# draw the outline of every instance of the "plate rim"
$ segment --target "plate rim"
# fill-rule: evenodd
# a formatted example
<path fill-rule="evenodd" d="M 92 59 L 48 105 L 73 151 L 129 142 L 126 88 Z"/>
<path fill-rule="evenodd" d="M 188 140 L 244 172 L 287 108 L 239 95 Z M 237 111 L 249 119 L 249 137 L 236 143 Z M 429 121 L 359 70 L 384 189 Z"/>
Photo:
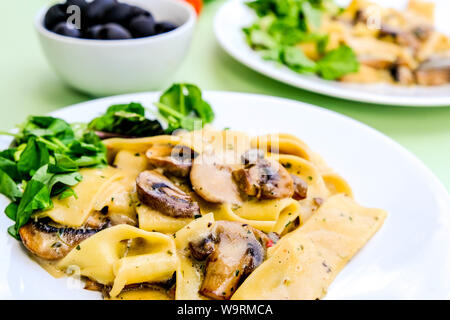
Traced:
<path fill-rule="evenodd" d="M 204 94 L 206 98 L 217 99 L 224 95 L 233 96 L 237 99 L 244 96 L 248 99 L 259 99 L 267 101 L 268 104 L 272 104 L 282 102 L 285 107 L 300 113 L 304 110 L 330 117 L 352 124 L 356 129 L 364 131 L 372 135 L 383 144 L 388 146 L 394 148 L 399 156 L 407 158 L 415 167 L 419 168 L 430 187 L 433 194 L 440 199 L 442 198 L 443 205 L 440 210 L 436 211 L 437 216 L 444 218 L 447 226 L 450 221 L 450 197 L 443 184 L 433 172 L 418 158 L 414 154 L 397 142 L 388 136 L 364 123 L 350 117 L 322 107 L 296 100 L 280 97 L 261 94 L 226 91 L 205 90 Z M 52 116 L 59 116 L 58 113 L 71 112 L 77 112 L 76 110 L 80 108 L 86 108 L 92 105 L 97 105 L 102 104 L 105 109 L 108 103 L 122 99 L 134 99 L 147 104 L 153 103 L 153 97 L 157 97 L 162 91 L 153 91 L 149 92 L 144 92 L 111 96 L 78 103 L 58 109 L 46 114 Z M 12 296 L 6 298 L 20 299 L 20 296 Z M 443 300 L 449 298 L 449 296 L 442 296 Z M 88 298 L 80 295 L 80 299 L 86 299 Z M 450 246 L 447 247 L 450 251 Z"/>
<path fill-rule="evenodd" d="M 294 81 L 290 75 L 285 72 L 290 70 L 277 71 L 270 63 L 261 59 L 253 59 L 241 54 L 239 50 L 234 48 L 234 46 L 226 40 L 225 32 L 220 23 L 229 7 L 238 6 L 242 5 L 243 0 L 230 0 L 221 5 L 216 13 L 213 20 L 213 29 L 216 40 L 224 51 L 234 59 L 243 65 L 265 76 L 288 85 L 319 94 L 344 100 L 358 102 L 362 102 L 374 105 L 405 107 L 450 107 L 450 95 L 438 98 L 432 96 L 428 97 L 386 96 L 366 91 L 361 94 L 355 93 L 356 89 L 348 89 L 342 88 L 336 89 L 329 86 L 326 89 L 321 86 L 317 87 L 315 83 L 310 82 L 303 74 L 291 74 L 296 77 Z M 389 84 L 379 84 L 383 86 Z"/>

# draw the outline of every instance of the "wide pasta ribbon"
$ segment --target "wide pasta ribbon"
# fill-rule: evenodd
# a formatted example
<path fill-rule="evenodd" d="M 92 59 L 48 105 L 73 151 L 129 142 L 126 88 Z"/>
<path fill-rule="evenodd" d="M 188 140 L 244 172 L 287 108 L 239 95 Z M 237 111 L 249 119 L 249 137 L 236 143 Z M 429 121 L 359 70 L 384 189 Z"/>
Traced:
<path fill-rule="evenodd" d="M 280 234 L 292 223 L 292 225 L 300 214 L 300 207 L 299 202 L 291 198 L 284 198 L 286 199 L 253 201 L 245 202 L 241 205 L 237 206 L 228 203 L 220 205 L 216 209 L 212 211 L 216 220 L 220 220 L 235 221 L 245 223 L 265 232 L 276 232 Z"/>
<path fill-rule="evenodd" d="M 114 297 L 118 295 L 127 284 L 160 282 L 170 279 L 178 267 L 179 262 L 176 253 L 175 243 L 172 237 L 159 233 L 149 232 L 127 225 L 118 225 L 102 231 L 82 242 L 78 247 L 74 249 L 58 264 L 58 268 L 65 270 L 70 269 L 79 269 L 79 274 L 105 285 L 113 285 L 109 296 Z"/>
<path fill-rule="evenodd" d="M 370 209 L 359 206 L 349 197 L 341 194 L 329 198 L 312 217 L 301 227 L 282 238 L 268 253 L 268 259 L 250 275 L 233 295 L 232 299 L 318 299 L 325 295 L 328 287 L 340 271 L 347 263 L 366 243 L 382 225 L 386 215 L 385 211 L 378 209 Z"/>
<path fill-rule="evenodd" d="M 175 234 L 175 240 L 180 263 L 177 272 L 177 283 L 175 299 L 178 300 L 204 300 L 207 298 L 199 294 L 199 290 L 203 280 L 204 274 L 203 276 L 204 271 L 202 267 L 203 263 L 198 262 L 194 263 L 190 255 L 189 247 L 189 243 L 197 241 L 206 237 L 210 233 L 214 226 L 215 221 L 212 213 L 211 213 L 193 221 Z"/>
<path fill-rule="evenodd" d="M 134 212 L 134 208 L 130 205 L 129 196 L 132 187 L 132 183 L 126 172 L 110 167 L 95 169 L 84 169 L 80 171 L 84 179 L 74 187 L 74 191 L 77 196 L 63 199 L 53 198 L 53 209 L 39 213 L 37 217 L 49 217 L 54 221 L 65 226 L 74 227 L 79 227 L 83 225 L 91 214 L 95 211 L 99 211 L 107 205 L 111 213 L 117 212 L 131 216 Z"/>

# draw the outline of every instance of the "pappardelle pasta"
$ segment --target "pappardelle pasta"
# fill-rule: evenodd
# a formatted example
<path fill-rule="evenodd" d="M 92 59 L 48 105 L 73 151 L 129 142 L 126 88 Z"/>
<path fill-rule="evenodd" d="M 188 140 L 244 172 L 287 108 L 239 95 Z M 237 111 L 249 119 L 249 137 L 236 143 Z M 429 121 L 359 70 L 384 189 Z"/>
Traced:
<path fill-rule="evenodd" d="M 72 188 L 77 197 L 53 198 L 53 208 L 36 214 L 19 232 L 22 242 L 31 253 L 52 268 L 68 273 L 75 273 L 86 280 L 86 288 L 100 291 L 109 299 L 318 299 L 325 295 L 330 284 L 343 267 L 383 224 L 386 214 L 383 210 L 363 208 L 354 201 L 352 191 L 346 181 L 325 164 L 323 159 L 298 138 L 287 134 L 275 134 L 253 137 L 243 133 L 229 130 L 217 130 L 207 127 L 201 130 L 133 139 L 114 138 L 103 141 L 107 149 L 108 167 L 82 169 L 83 180 Z"/>

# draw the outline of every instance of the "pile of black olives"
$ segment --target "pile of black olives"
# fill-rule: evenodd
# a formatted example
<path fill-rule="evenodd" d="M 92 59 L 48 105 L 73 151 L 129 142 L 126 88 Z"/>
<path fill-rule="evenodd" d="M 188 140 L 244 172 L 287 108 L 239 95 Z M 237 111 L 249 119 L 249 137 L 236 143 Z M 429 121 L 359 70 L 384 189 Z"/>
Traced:
<path fill-rule="evenodd" d="M 165 21 L 156 22 L 150 12 L 139 7 L 119 2 L 116 0 L 95 0 L 91 2 L 84 0 L 68 0 L 64 3 L 55 5 L 50 8 L 45 15 L 44 24 L 47 29 L 54 32 L 65 36 L 90 39 L 111 40 L 139 38 L 151 36 L 171 31 L 177 28 L 175 24 Z M 77 28 L 75 20 L 70 18 L 80 12 L 79 23 Z M 71 6 L 78 6 L 79 10 L 73 7 L 69 8 Z"/>

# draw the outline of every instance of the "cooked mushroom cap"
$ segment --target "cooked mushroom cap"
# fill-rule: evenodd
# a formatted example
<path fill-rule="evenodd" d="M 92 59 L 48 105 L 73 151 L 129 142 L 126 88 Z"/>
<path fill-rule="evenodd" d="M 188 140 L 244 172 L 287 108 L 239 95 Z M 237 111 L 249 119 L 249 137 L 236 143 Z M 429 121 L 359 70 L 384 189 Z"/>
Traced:
<path fill-rule="evenodd" d="M 295 175 L 291 174 L 291 178 L 293 179 L 294 187 L 294 193 L 293 198 L 296 200 L 302 200 L 306 198 L 307 196 L 308 185 L 304 180 L 299 177 Z"/>
<path fill-rule="evenodd" d="M 202 154 L 193 161 L 190 178 L 194 191 L 205 200 L 214 203 L 241 203 L 242 201 L 237 186 L 233 180 L 231 175 L 233 168 L 231 165 L 225 164 L 221 156 Z"/>
<path fill-rule="evenodd" d="M 46 221 L 34 221 L 28 223 L 19 229 L 20 236 L 25 247 L 34 254 L 44 259 L 51 260 L 55 260 L 60 259 L 67 255 L 70 251 L 82 241 L 100 231 L 106 227 L 106 224 L 97 229 L 85 228 L 76 229 L 59 226 L 54 226 Z"/>
<path fill-rule="evenodd" d="M 242 154 L 241 159 L 242 163 L 245 165 L 255 163 L 260 159 L 264 159 L 265 154 L 263 150 L 259 149 L 250 149 Z"/>
<path fill-rule="evenodd" d="M 153 171 L 143 171 L 138 177 L 136 181 L 137 193 L 140 200 L 149 207 L 162 213 L 163 214 L 174 217 L 186 217 L 191 218 L 200 213 L 199 207 L 197 203 L 192 201 L 191 197 L 177 187 L 168 179 L 157 172 Z"/>
<path fill-rule="evenodd" d="M 416 71 L 416 79 L 418 84 L 423 85 L 429 86 L 440 85 L 446 84 L 450 82 L 450 50 L 449 52 L 437 55 L 434 55 L 426 61 L 422 63 Z"/>
<path fill-rule="evenodd" d="M 189 244 L 189 248 L 192 255 L 195 259 L 200 261 L 204 260 L 214 251 L 215 247 L 215 240 L 212 234 L 209 235 L 209 236 L 197 242 L 190 242 Z"/>
<path fill-rule="evenodd" d="M 259 240 L 263 237 L 259 231 L 247 225 L 236 222 L 226 221 L 217 221 L 211 236 L 197 244 L 190 244 L 191 252 L 195 259 L 197 256 L 201 260 L 207 257 L 205 276 L 199 292 L 208 297 L 215 299 L 229 299 L 244 279 L 263 262 L 266 253 L 264 247 Z"/>
<path fill-rule="evenodd" d="M 419 39 L 413 31 L 405 31 L 397 27 L 392 26 L 384 24 L 382 24 L 379 33 L 380 37 L 390 36 L 390 37 L 394 38 L 395 42 L 403 46 L 409 47 L 411 49 L 416 50 L 420 45 Z"/>
<path fill-rule="evenodd" d="M 416 73 L 417 83 L 421 85 L 430 86 L 442 85 L 446 84 L 450 82 L 450 68 L 449 70 L 439 69 L 432 69 L 428 70 L 424 69 L 420 69 L 416 71 Z"/>
<path fill-rule="evenodd" d="M 396 64 L 390 70 L 390 72 L 394 80 L 399 83 L 403 85 L 410 85 L 415 83 L 415 77 L 413 71 L 409 68 L 408 67 Z"/>
<path fill-rule="evenodd" d="M 233 177 L 237 183 L 241 191 L 249 196 L 254 196 L 261 199 L 274 199 L 290 197 L 294 194 L 294 188 L 293 181 L 290 175 L 284 167 L 276 161 L 264 159 L 258 159 L 255 164 L 250 164 L 243 168 L 233 171 Z"/>
<path fill-rule="evenodd" d="M 417 83 L 421 85 L 431 86 L 438 85 L 442 85 L 446 84 L 450 82 L 450 58 L 435 58 L 423 63 L 416 72 Z"/>
<path fill-rule="evenodd" d="M 149 149 L 146 153 L 149 163 L 153 168 L 161 168 L 165 174 L 166 173 L 171 174 L 178 177 L 185 177 L 189 176 L 192 164 L 192 160 L 198 155 L 193 150 L 188 147 L 184 146 L 174 146 L 166 144 L 164 145 L 156 145 Z"/>
<path fill-rule="evenodd" d="M 373 68 L 378 69 L 385 69 L 390 68 L 393 64 L 392 60 L 388 59 L 383 56 L 379 56 L 371 54 L 361 54 L 357 56 L 360 63 Z"/>

